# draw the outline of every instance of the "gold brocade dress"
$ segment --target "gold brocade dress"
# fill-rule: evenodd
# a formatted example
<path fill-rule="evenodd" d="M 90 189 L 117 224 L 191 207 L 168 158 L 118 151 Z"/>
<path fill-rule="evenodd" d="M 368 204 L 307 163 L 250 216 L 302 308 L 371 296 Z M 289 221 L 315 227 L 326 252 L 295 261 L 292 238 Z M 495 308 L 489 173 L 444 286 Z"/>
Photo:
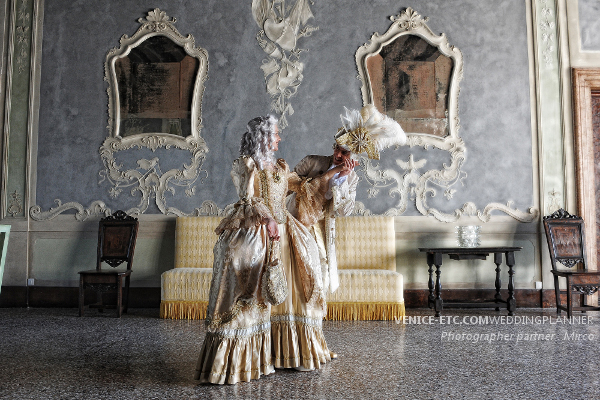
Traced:
<path fill-rule="evenodd" d="M 321 324 L 325 307 L 318 249 L 316 243 L 307 228 L 288 213 L 284 203 L 288 188 L 305 194 L 300 196 L 303 210 L 319 209 L 318 182 L 304 181 L 290 171 L 284 160 L 278 160 L 275 167 L 259 171 L 251 157 L 243 156 L 234 161 L 231 175 L 240 199 L 228 212 L 216 230 L 219 238 L 214 248 L 214 261 L 206 323 L 207 331 L 197 364 L 195 378 L 201 381 L 219 384 L 249 381 L 274 372 L 274 367 L 297 367 L 316 368 L 331 358 L 321 328 Z M 265 221 L 269 218 L 278 221 L 280 240 L 278 256 L 283 265 L 288 283 L 288 297 L 285 302 L 271 311 L 271 306 L 263 297 L 261 284 L 269 241 Z"/>

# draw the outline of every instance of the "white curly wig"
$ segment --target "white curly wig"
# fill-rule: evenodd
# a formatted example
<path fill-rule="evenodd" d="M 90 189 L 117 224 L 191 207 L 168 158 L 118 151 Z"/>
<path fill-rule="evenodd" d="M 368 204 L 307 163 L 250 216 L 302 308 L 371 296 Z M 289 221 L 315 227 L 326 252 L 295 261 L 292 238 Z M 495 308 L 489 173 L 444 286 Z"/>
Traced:
<path fill-rule="evenodd" d="M 276 160 L 274 154 L 271 148 L 276 131 L 275 130 L 278 123 L 278 119 L 271 115 L 257 117 L 249 121 L 245 132 L 242 137 L 240 149 L 240 155 L 244 155 L 252 157 L 260 169 L 262 169 L 269 164 L 275 164 Z"/>

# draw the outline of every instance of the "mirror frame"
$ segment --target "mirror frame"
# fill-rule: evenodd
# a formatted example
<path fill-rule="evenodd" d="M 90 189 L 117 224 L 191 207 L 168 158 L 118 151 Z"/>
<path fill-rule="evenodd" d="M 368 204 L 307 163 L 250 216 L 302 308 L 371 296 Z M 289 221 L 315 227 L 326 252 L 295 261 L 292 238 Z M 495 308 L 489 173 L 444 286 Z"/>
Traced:
<path fill-rule="evenodd" d="M 533 207 L 524 212 L 514 208 L 511 200 L 507 204 L 490 203 L 482 210 L 477 208 L 473 202 L 465 202 L 461 208 L 449 213 L 444 212 L 429 206 L 428 201 L 440 189 L 444 190 L 444 196 L 450 201 L 456 191 L 453 186 L 468 177 L 461 167 L 466 158 L 466 147 L 464 141 L 459 136 L 459 115 L 458 98 L 460 90 L 459 84 L 463 77 L 463 58 L 460 50 L 449 44 L 445 34 L 435 35 L 426 24 L 429 18 L 424 18 L 409 7 L 402 10 L 399 15 L 390 17 L 392 24 L 385 34 L 374 33 L 369 41 L 358 49 L 355 55 L 359 78 L 362 82 L 361 90 L 363 99 L 363 105 L 372 104 L 373 100 L 371 85 L 366 62 L 368 57 L 378 54 L 383 47 L 404 35 L 417 35 L 436 48 L 444 55 L 451 58 L 454 64 L 450 82 L 448 101 L 448 134 L 443 137 L 428 134 L 407 132 L 407 143 L 410 147 L 421 146 L 427 150 L 432 147 L 449 152 L 451 162 L 443 164 L 443 169 L 431 169 L 424 172 L 420 172 L 426 165 L 428 159 L 415 160 L 412 153 L 407 161 L 396 159 L 399 169 L 382 169 L 381 165 L 363 157 L 361 160 L 365 181 L 370 184 L 369 197 L 375 197 L 383 187 L 387 189 L 390 197 L 399 197 L 398 203 L 386 211 L 383 215 L 394 216 L 402 215 L 406 210 L 408 202 L 414 199 L 416 208 L 423 216 L 432 216 L 439 221 L 448 223 L 457 221 L 462 217 L 476 216 L 483 222 L 490 221 L 492 211 L 501 211 L 522 222 L 533 222 L 539 215 L 539 211 Z M 355 210 L 356 214 L 368 215 L 372 212 L 357 200 Z"/>
<path fill-rule="evenodd" d="M 458 98 L 460 90 L 459 84 L 463 77 L 463 59 L 461 51 L 457 48 L 450 45 L 445 34 L 435 35 L 427 25 L 428 17 L 423 18 L 411 8 L 407 7 L 399 15 L 389 17 L 393 23 L 385 34 L 374 33 L 369 41 L 359 48 L 355 55 L 359 78 L 362 83 L 361 89 L 363 105 L 374 104 L 371 82 L 367 67 L 367 58 L 379 54 L 383 47 L 391 43 L 401 36 L 410 35 L 416 35 L 438 49 L 445 56 L 451 58 L 454 64 L 451 75 L 448 97 L 447 115 L 448 121 L 448 134 L 443 137 L 428 134 L 413 132 L 407 132 L 409 145 L 420 145 L 424 147 L 431 145 L 443 149 L 449 149 L 448 144 L 458 139 L 459 123 L 459 116 Z"/>
<path fill-rule="evenodd" d="M 123 34 L 120 40 L 120 47 L 111 49 L 106 56 L 105 67 L 105 79 L 108 83 L 108 128 L 110 133 L 109 137 L 120 143 L 116 147 L 113 143 L 113 148 L 119 147 L 125 149 L 133 146 L 150 148 L 154 150 L 159 147 L 167 147 L 174 146 L 192 151 L 196 150 L 200 147 L 207 151 L 206 145 L 200 134 L 202 127 L 202 99 L 208 72 L 208 54 L 206 50 L 195 46 L 194 38 L 191 34 L 184 38 L 174 26 L 176 19 L 168 17 L 165 12 L 157 8 L 149 12 L 145 19 L 139 17 L 138 21 L 141 25 L 132 37 Z M 125 57 L 136 47 L 146 40 L 155 36 L 164 36 L 183 48 L 188 55 L 198 60 L 199 64 L 193 90 L 191 109 L 191 135 L 183 137 L 165 133 L 143 133 L 124 137 L 120 136 L 120 104 L 116 70 L 116 61 Z"/>

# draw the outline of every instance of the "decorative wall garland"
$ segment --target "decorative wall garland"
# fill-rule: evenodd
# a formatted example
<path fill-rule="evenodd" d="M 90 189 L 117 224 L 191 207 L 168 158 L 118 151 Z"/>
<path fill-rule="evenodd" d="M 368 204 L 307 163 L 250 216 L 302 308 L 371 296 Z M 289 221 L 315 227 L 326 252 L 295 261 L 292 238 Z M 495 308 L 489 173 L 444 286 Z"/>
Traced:
<path fill-rule="evenodd" d="M 31 15 L 29 11 L 29 5 L 27 0 L 21 0 L 17 14 L 17 23 L 19 24 L 16 28 L 16 44 L 20 48 L 16 52 L 18 55 L 16 61 L 16 66 L 17 64 L 19 74 L 21 74 L 27 70 L 29 58 L 28 59 L 31 36 L 30 30 Z"/>
<path fill-rule="evenodd" d="M 23 213 L 22 198 L 22 196 L 15 190 L 11 195 L 12 201 L 11 199 L 10 204 L 7 209 L 7 213 L 11 215 L 14 218 Z"/>
<path fill-rule="evenodd" d="M 269 58 L 264 60 L 261 68 L 264 74 L 267 92 L 272 97 L 271 110 L 279 115 L 279 128 L 284 129 L 288 126 L 287 115 L 291 115 L 295 112 L 289 101 L 296 93 L 303 78 L 302 74 L 304 65 L 300 60 L 300 52 L 309 50 L 297 48 L 297 42 L 301 37 L 309 36 L 319 28 L 307 24 L 308 20 L 314 17 L 310 9 L 309 0 L 296 0 L 293 5 L 286 7 L 286 0 L 252 0 L 252 11 L 254 18 L 260 29 L 256 37 L 261 48 L 268 54 Z"/>
<path fill-rule="evenodd" d="M 542 33 L 541 42 L 545 45 L 542 53 L 544 57 L 544 61 L 547 67 L 553 67 L 553 59 L 555 36 L 555 20 L 553 10 L 549 4 L 549 0 L 541 0 L 542 7 L 541 11 L 542 17 L 539 24 Z"/>

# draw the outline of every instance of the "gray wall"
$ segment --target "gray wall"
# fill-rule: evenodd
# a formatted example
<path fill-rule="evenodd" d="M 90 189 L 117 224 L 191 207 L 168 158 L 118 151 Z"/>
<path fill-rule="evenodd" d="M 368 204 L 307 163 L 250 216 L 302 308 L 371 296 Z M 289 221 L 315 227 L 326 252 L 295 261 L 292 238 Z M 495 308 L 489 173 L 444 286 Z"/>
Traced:
<path fill-rule="evenodd" d="M 177 18 L 176 28 L 184 35 L 193 34 L 197 45 L 207 49 L 209 56 L 209 75 L 203 100 L 203 136 L 210 150 L 204 164 L 208 177 L 199 185 L 195 197 L 188 198 L 179 190 L 169 202 L 183 211 L 190 212 L 205 200 L 214 200 L 221 208 L 236 198 L 229 176 L 230 162 L 237 156 L 240 136 L 249 118 L 269 112 L 270 99 L 266 92 L 261 63 L 265 56 L 255 37 L 259 29 L 251 16 L 250 1 L 228 0 L 192 1 L 88 1 L 45 0 L 44 15 L 40 119 L 39 124 L 36 202 L 44 211 L 54 206 L 54 198 L 88 205 L 95 200 L 103 200 L 112 209 L 132 207 L 140 201 L 125 191 L 116 199 L 109 198 L 107 181 L 100 184 L 98 174 L 103 168 L 98 150 L 107 135 L 107 97 L 103 66 L 107 51 L 118 46 L 122 34 L 133 35 L 139 26 L 137 20 L 156 7 Z M 450 43 L 463 51 L 464 73 L 460 95 L 460 134 L 467 146 L 467 158 L 463 168 L 466 175 L 453 198 L 447 201 L 441 193 L 429 201 L 432 206 L 449 213 L 469 200 L 481 208 L 491 202 L 507 203 L 511 199 L 521 211 L 533 205 L 532 149 L 525 0 L 368 1 L 358 0 L 315 1 L 311 8 L 316 18 L 309 23 L 320 28 L 312 36 L 300 39 L 299 47 L 310 50 L 300 54 L 305 65 L 304 78 L 296 96 L 290 99 L 296 113 L 288 118 L 290 125 L 284 132 L 279 154 L 292 166 L 306 154 L 331 152 L 332 135 L 340 125 L 339 115 L 344 107 L 359 108 L 362 103 L 354 56 L 357 48 L 369 40 L 373 32 L 384 33 L 390 26 L 389 16 L 398 14 L 403 7 L 411 7 L 429 19 L 428 25 L 436 33 L 445 32 Z M 396 159 L 407 160 L 410 153 L 417 159 L 426 158 L 428 169 L 449 162 L 448 153 L 407 147 L 386 151 L 381 163 L 393 167 Z M 178 150 L 160 150 L 153 156 L 149 150 L 133 150 L 124 155 L 123 163 L 131 163 L 138 159 L 159 156 L 162 162 L 176 164 L 187 160 L 188 154 Z M 375 198 L 367 198 L 368 185 L 362 180 L 358 198 L 375 212 L 382 212 L 396 203 L 383 191 Z M 581 7 L 592 6 L 593 0 L 581 1 Z M 419 215 L 416 210 L 409 208 L 405 215 Z M 149 213 L 160 212 L 151 206 Z"/>
<path fill-rule="evenodd" d="M 579 0 L 579 17 L 581 41 L 581 49 L 585 51 L 600 51 L 600 3 L 596 0 Z"/>

